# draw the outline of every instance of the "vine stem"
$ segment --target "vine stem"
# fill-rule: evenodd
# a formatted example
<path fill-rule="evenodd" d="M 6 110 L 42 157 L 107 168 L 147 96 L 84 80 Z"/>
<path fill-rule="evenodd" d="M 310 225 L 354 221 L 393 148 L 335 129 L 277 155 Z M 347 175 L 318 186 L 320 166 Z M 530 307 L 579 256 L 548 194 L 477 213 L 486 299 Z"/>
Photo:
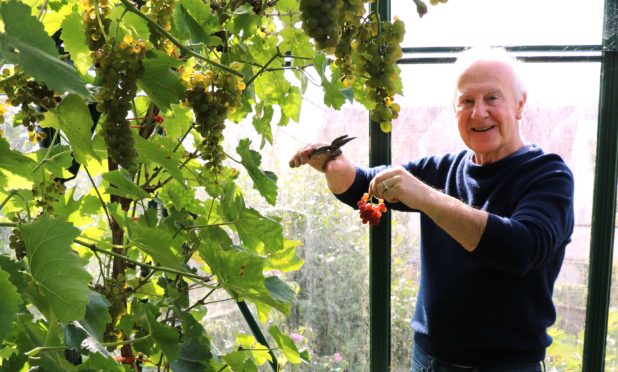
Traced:
<path fill-rule="evenodd" d="M 90 181 L 93 186 L 98 197 L 106 214 L 110 228 L 113 226 L 113 222 L 105 202 L 102 197 L 92 177 L 85 164 L 83 166 Z"/>
<path fill-rule="evenodd" d="M 106 32 L 102 21 L 102 16 L 99 9 L 99 4 L 98 0 L 94 0 L 93 2 L 94 6 L 95 14 L 102 34 L 106 43 L 109 43 L 109 37 Z"/>
<path fill-rule="evenodd" d="M 129 12 L 131 12 L 137 15 L 144 20 L 150 25 L 156 29 L 175 45 L 183 52 L 207 63 L 220 69 L 240 77 L 244 78 L 243 74 L 229 67 L 207 58 L 193 51 L 185 46 L 160 25 L 154 21 L 131 4 L 129 0 L 120 0 Z"/>
<path fill-rule="evenodd" d="M 26 355 L 32 358 L 41 352 L 50 351 L 58 351 L 67 349 L 72 347 L 67 345 L 60 345 L 58 346 L 47 346 L 37 347 L 29 351 L 24 353 Z M 149 333 L 148 335 L 130 340 L 117 341 L 115 342 L 101 343 L 101 346 L 106 347 L 110 347 L 126 345 L 146 341 L 152 336 Z"/>
<path fill-rule="evenodd" d="M 4 201 L 0 204 L 0 212 L 4 206 L 10 199 L 13 196 L 17 193 L 17 190 L 12 190 L 7 196 Z"/>
<path fill-rule="evenodd" d="M 77 245 L 78 244 L 88 248 L 96 252 L 99 252 L 134 264 L 138 266 L 147 268 L 151 270 L 157 271 L 161 271 L 195 279 L 204 282 L 210 281 L 210 278 L 200 276 L 196 274 L 186 272 L 163 266 L 157 266 L 146 264 L 123 255 L 117 253 L 102 249 L 93 244 L 87 243 L 76 238 L 74 241 Z M 210 285 L 204 283 L 204 286 L 208 288 L 215 289 L 220 288 L 217 286 Z"/>
<path fill-rule="evenodd" d="M 245 90 L 260 74 L 261 74 L 265 71 L 272 62 L 277 58 L 284 57 L 280 52 L 278 48 L 277 49 L 277 53 L 271 57 L 271 59 L 263 66 L 260 69 L 256 74 L 252 76 L 246 84 Z"/>

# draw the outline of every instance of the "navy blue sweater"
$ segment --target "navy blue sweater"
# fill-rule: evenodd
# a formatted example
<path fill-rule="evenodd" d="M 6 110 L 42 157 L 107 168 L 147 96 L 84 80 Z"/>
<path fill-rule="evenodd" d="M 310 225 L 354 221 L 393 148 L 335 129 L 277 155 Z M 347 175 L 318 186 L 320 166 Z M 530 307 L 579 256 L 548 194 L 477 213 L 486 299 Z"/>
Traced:
<path fill-rule="evenodd" d="M 545 330 L 555 322 L 556 314 L 552 299 L 553 290 L 574 225 L 572 173 L 558 155 L 544 153 L 539 147 L 525 146 L 512 155 L 488 165 L 473 164 L 471 151 L 424 158 L 403 165 L 407 170 L 427 184 L 470 205 L 488 212 L 489 216 L 485 230 L 477 247 L 472 253 L 467 251 L 425 215 L 421 213 L 421 271 L 417 303 L 412 323 L 416 343 L 427 353 L 440 359 L 456 363 L 486 367 L 512 363 L 541 361 L 545 356 L 545 350 L 552 340 Z M 383 167 L 357 169 L 355 181 L 347 191 L 335 197 L 353 207 L 367 189 L 370 181 Z M 407 206 L 400 203 L 388 206 L 394 210 L 411 211 Z"/>

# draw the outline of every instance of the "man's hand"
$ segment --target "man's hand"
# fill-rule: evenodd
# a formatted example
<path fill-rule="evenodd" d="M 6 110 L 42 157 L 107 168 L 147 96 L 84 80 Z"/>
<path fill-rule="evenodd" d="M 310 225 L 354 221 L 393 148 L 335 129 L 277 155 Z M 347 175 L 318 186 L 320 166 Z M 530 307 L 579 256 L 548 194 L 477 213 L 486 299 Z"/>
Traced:
<path fill-rule="evenodd" d="M 317 144 L 309 145 L 299 150 L 292 158 L 289 163 L 289 166 L 293 168 L 298 167 L 304 164 L 308 164 L 317 170 L 326 173 L 330 162 L 339 158 L 342 154 L 341 147 L 356 137 L 348 137 L 346 134 L 335 139 L 329 144 Z"/>

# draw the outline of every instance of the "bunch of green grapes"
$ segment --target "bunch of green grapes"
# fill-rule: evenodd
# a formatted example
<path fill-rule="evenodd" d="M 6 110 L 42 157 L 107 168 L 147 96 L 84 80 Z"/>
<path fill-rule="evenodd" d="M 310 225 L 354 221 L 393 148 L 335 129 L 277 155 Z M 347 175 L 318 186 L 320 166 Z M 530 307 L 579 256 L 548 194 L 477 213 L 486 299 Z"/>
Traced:
<path fill-rule="evenodd" d="M 335 65 L 339 68 L 342 73 L 344 81 L 344 86 L 349 87 L 354 77 L 353 73 L 354 71 L 352 59 L 353 49 L 353 41 L 357 36 L 365 10 L 365 5 L 364 0 L 347 0 L 344 4 L 339 14 L 339 24 L 341 31 L 341 37 L 335 49 Z"/>
<path fill-rule="evenodd" d="M 58 202 L 65 193 L 67 189 L 61 180 L 53 179 L 49 183 L 41 182 L 37 185 L 33 186 L 32 191 L 33 196 L 36 198 L 36 206 L 41 208 L 41 214 L 45 213 L 49 215 L 54 215 L 54 203 Z"/>
<path fill-rule="evenodd" d="M 103 34 L 108 32 L 111 20 L 106 17 L 110 12 L 111 8 L 107 0 L 98 0 L 98 6 L 99 4 L 98 12 L 101 18 L 102 19 L 98 19 L 96 5 L 94 0 L 81 0 L 81 3 L 84 10 L 83 17 L 83 25 L 86 38 L 86 43 L 91 51 L 95 51 L 101 48 L 105 42 Z M 104 28 L 104 32 L 100 29 L 102 24 Z"/>
<path fill-rule="evenodd" d="M 385 132 L 390 132 L 392 128 L 391 121 L 398 117 L 400 106 L 393 101 L 393 97 L 397 94 L 399 77 L 399 69 L 395 62 L 402 57 L 401 43 L 405 33 L 405 27 L 403 22 L 397 19 L 393 22 L 381 21 L 381 33 L 377 17 L 371 17 L 359 29 L 357 48 L 360 63 L 357 67 L 360 75 L 366 76 L 365 86 L 369 97 L 376 102 L 376 106 L 371 112 L 371 119 L 380 124 L 381 129 Z"/>
<path fill-rule="evenodd" d="M 135 171 L 137 167 L 137 152 L 135 148 L 135 141 L 133 137 L 127 115 L 131 107 L 131 103 L 137 92 L 137 81 L 143 70 L 142 60 L 145 54 L 145 42 L 141 40 L 135 40 L 127 34 L 119 44 L 113 45 L 116 40 L 112 39 L 110 44 L 105 44 L 102 49 L 92 53 L 98 78 L 102 80 L 102 85 L 97 94 L 97 110 L 105 115 L 102 128 L 109 155 L 117 164 L 130 171 Z"/>
<path fill-rule="evenodd" d="M 20 113 L 14 117 L 14 123 L 23 125 L 28 130 L 30 141 L 35 142 L 44 138 L 44 133 L 37 131 L 37 123 L 41 122 L 44 118 L 44 111 L 54 109 L 61 100 L 61 96 L 55 94 L 53 90 L 49 89 L 45 83 L 40 83 L 35 80 L 29 79 L 26 75 L 22 74 L 8 79 L 2 89 L 7 96 L 7 103 L 15 107 L 20 108 Z M 4 69 L 1 74 L 8 78 L 11 74 L 9 69 Z M 19 68 L 12 73 L 20 73 Z"/>
<path fill-rule="evenodd" d="M 16 227 L 16 228 L 12 229 L 11 235 L 9 237 L 9 248 L 15 251 L 15 255 L 17 260 L 21 261 L 26 255 L 26 249 L 20 229 Z M 12 218 L 12 222 L 19 224 L 21 224 L 25 221 L 18 216 Z"/>
<path fill-rule="evenodd" d="M 150 0 L 147 7 L 143 7 L 141 10 L 164 29 L 168 31 L 171 29 L 171 20 L 176 1 L 174 0 Z M 150 24 L 148 24 L 150 31 L 150 41 L 156 46 L 163 44 L 163 35 L 154 27 Z"/>
<path fill-rule="evenodd" d="M 203 140 L 198 147 L 206 168 L 214 173 L 219 173 L 225 154 L 222 147 L 223 133 L 227 116 L 237 110 L 241 105 L 241 96 L 245 86 L 244 82 L 234 75 L 222 72 L 206 71 L 205 73 L 199 72 L 193 73 L 188 82 L 189 87 L 186 93 L 187 102 L 194 112 L 196 128 Z"/>
<path fill-rule="evenodd" d="M 340 40 L 341 34 L 341 29 L 339 22 L 340 12 L 344 5 L 344 0 L 300 0 L 300 6 L 302 27 L 306 34 L 314 39 L 319 49 L 324 50 L 329 53 L 333 53 Z"/>

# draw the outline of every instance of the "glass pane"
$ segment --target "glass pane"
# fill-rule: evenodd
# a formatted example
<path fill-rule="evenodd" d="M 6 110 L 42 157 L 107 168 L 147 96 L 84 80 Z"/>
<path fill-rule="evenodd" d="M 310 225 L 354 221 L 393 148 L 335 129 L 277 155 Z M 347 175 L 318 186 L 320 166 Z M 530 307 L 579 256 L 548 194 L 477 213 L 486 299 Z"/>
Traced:
<path fill-rule="evenodd" d="M 521 129 L 525 142 L 537 144 L 547 152 L 559 153 L 573 171 L 575 179 L 575 228 L 554 292 L 558 320 L 549 331 L 555 342 L 548 350 L 546 361 L 548 370 L 581 370 L 582 338 L 584 328 L 595 156 L 600 63 L 529 63 L 524 66 L 529 94 Z M 454 84 L 448 72 L 451 65 L 401 65 L 404 90 L 404 96 L 395 98 L 401 105 L 400 117 L 393 123 L 392 142 L 394 165 L 422 156 L 460 150 L 465 146 L 459 136 L 451 104 Z M 395 212 L 393 220 L 393 246 L 392 307 L 393 311 L 392 350 L 393 369 L 400 371 L 409 370 L 412 339 L 409 323 L 414 309 L 419 271 L 419 223 L 417 214 Z M 614 338 L 616 326 L 614 322 Z"/>
<path fill-rule="evenodd" d="M 611 289 L 607 336 L 605 362 L 605 372 L 613 372 L 618 370 L 618 243 L 616 237 L 618 237 L 618 230 L 615 230 L 612 277 L 611 280 Z"/>
<path fill-rule="evenodd" d="M 365 371 L 369 363 L 369 329 L 368 228 L 359 220 L 357 211 L 338 202 L 328 189 L 323 175 L 307 166 L 295 169 L 288 167 L 288 161 L 298 149 L 310 143 L 327 142 L 344 134 L 359 137 L 345 146 L 346 156 L 363 165 L 368 157 L 367 112 L 361 106 L 348 104 L 339 111 L 328 109 L 323 103 L 321 88 L 310 85 L 304 97 L 299 123 L 291 123 L 284 127 L 273 126 L 273 145 L 267 144 L 260 151 L 262 158 L 261 169 L 272 171 L 277 175 L 278 194 L 276 207 L 268 206 L 258 193 L 245 195 L 246 204 L 283 220 L 285 239 L 300 241 L 297 253 L 304 261 L 304 266 L 297 272 L 285 274 L 285 280 L 297 282 L 299 290 L 289 318 L 279 317 L 276 321 L 278 326 L 295 340 L 300 350 L 309 349 L 311 358 L 310 365 L 286 365 L 285 371 Z M 261 138 L 249 130 L 251 122 L 236 126 L 228 124 L 225 137 L 230 146 L 226 153 L 234 155 L 238 138 L 252 138 L 252 149 L 259 146 Z M 248 182 L 242 190 L 252 190 L 252 180 L 244 179 L 238 182 Z M 238 314 L 229 320 L 238 323 Z"/>
<path fill-rule="evenodd" d="M 532 0 L 511 1 L 507 0 L 450 0 L 447 4 L 429 5 L 429 0 L 424 0 L 428 6 L 428 13 L 420 19 L 414 9 L 412 1 L 391 1 L 392 16 L 397 16 L 406 23 L 406 36 L 403 45 L 407 47 L 432 46 L 510 45 L 582 44 L 601 44 L 602 37 L 603 0 L 592 0 L 583 2 L 579 0 L 544 1 Z"/>

